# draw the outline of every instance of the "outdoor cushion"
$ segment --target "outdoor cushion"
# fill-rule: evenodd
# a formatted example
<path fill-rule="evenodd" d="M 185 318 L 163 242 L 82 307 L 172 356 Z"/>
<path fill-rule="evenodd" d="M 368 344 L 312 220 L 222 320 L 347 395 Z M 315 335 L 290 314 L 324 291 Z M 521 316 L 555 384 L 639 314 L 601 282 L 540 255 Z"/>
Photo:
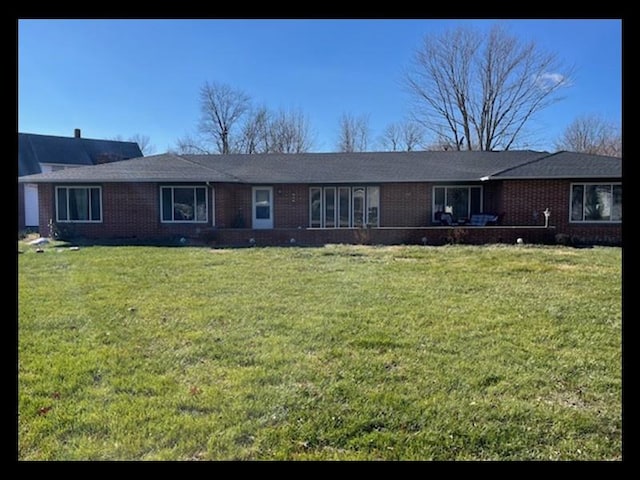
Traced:
<path fill-rule="evenodd" d="M 498 215 L 488 214 L 472 214 L 469 224 L 473 226 L 484 226 L 491 222 L 496 222 L 498 218 Z"/>

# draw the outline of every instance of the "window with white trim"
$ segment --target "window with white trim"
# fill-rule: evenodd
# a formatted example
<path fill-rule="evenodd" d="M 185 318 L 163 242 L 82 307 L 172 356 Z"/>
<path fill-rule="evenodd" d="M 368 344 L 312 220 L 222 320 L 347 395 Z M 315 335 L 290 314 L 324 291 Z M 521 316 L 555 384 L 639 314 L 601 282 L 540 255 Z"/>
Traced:
<path fill-rule="evenodd" d="M 570 218 L 571 222 L 622 222 L 622 187 L 621 183 L 574 183 L 571 185 Z"/>
<path fill-rule="evenodd" d="M 433 189 L 433 198 L 432 221 L 437 222 L 439 213 L 447 213 L 451 214 L 453 222 L 457 222 L 462 219 L 468 219 L 474 214 L 482 213 L 482 186 L 476 186 L 452 185 L 450 186 L 435 186 Z"/>
<path fill-rule="evenodd" d="M 57 222 L 68 222 L 97 223 L 102 222 L 102 210 L 101 187 L 97 186 L 75 186 L 71 187 L 56 187 L 56 218 Z"/>
<path fill-rule="evenodd" d="M 162 186 L 160 198 L 161 206 L 161 221 L 164 223 L 207 223 L 208 211 L 207 186 Z"/>
<path fill-rule="evenodd" d="M 330 228 L 375 227 L 379 227 L 379 199 L 380 195 L 378 186 L 328 186 L 324 187 L 310 187 L 310 226 L 314 228 Z"/>

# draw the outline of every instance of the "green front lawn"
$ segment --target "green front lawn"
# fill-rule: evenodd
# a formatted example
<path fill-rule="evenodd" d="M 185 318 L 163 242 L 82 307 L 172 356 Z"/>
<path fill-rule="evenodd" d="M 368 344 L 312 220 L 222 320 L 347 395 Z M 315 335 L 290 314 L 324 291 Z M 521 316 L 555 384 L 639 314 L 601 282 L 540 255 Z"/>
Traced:
<path fill-rule="evenodd" d="M 604 460 L 621 459 L 621 250 L 617 248 L 580 249 L 530 246 L 363 247 L 221 249 L 137 247 L 84 247 L 75 252 L 58 245 L 45 246 L 42 254 L 23 244 L 18 259 L 18 455 L 21 460 L 125 459 L 130 460 L 290 459 L 487 460 L 569 459 Z"/>

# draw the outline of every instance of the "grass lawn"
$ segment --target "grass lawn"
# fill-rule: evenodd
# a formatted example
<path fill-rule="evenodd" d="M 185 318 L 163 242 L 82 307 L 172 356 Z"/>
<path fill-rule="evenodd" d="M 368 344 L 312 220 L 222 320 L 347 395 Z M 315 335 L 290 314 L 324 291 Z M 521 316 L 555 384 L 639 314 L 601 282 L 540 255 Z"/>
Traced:
<path fill-rule="evenodd" d="M 18 458 L 22 460 L 120 459 L 125 460 L 305 459 L 466 460 L 621 460 L 621 249 L 520 246 L 378 247 L 351 246 L 233 249 L 133 247 L 84 247 L 75 252 L 54 244 L 37 254 L 34 247 L 18 244 L 26 252 L 18 256 Z"/>

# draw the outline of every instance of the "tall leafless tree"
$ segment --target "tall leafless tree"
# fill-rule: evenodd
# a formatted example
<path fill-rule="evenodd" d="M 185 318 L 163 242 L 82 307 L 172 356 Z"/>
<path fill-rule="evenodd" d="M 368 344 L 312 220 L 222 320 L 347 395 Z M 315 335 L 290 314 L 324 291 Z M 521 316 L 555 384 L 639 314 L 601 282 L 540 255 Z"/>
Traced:
<path fill-rule="evenodd" d="M 422 147 L 424 139 L 424 129 L 418 123 L 409 121 L 389 124 L 385 129 L 380 139 L 380 143 L 385 150 L 398 151 L 412 151 Z"/>
<path fill-rule="evenodd" d="M 349 113 L 343 113 L 339 121 L 339 132 L 337 148 L 341 152 L 350 152 L 367 151 L 368 148 L 370 132 L 368 115 L 363 115 L 356 117 Z"/>
<path fill-rule="evenodd" d="M 313 145 L 314 140 L 309 125 L 308 119 L 301 110 L 292 110 L 286 111 L 281 109 L 273 115 L 269 126 L 270 152 L 277 153 L 301 153 L 308 152 Z"/>
<path fill-rule="evenodd" d="M 241 153 L 302 153 L 307 152 L 312 148 L 314 141 L 307 118 L 302 111 L 280 109 L 277 113 L 269 111 L 266 107 L 262 106 L 251 112 L 242 126 L 241 136 L 238 142 L 236 150 Z"/>
<path fill-rule="evenodd" d="M 622 142 L 620 128 L 612 122 L 606 120 L 601 116 L 594 114 L 587 114 L 578 117 L 567 127 L 561 136 L 556 142 L 555 145 L 558 150 L 564 150 L 594 154 L 622 157 Z"/>
<path fill-rule="evenodd" d="M 401 145 L 401 136 L 400 129 L 398 123 L 391 123 L 386 127 L 381 136 L 379 142 L 381 145 L 383 150 L 398 151 L 402 150 Z"/>
<path fill-rule="evenodd" d="M 283 110 L 273 113 L 266 106 L 252 107 L 250 96 L 225 84 L 205 82 L 200 91 L 201 115 L 196 133 L 189 133 L 177 139 L 174 151 L 178 153 L 190 154 L 269 153 L 300 153 L 310 151 L 314 142 L 307 117 L 301 111 Z"/>
<path fill-rule="evenodd" d="M 245 153 L 249 154 L 258 153 L 268 153 L 270 150 L 270 144 L 269 131 L 271 119 L 271 115 L 266 106 L 262 106 L 251 110 L 242 126 L 240 137 L 237 143 L 236 150 L 240 153 Z"/>
<path fill-rule="evenodd" d="M 225 154 L 231 153 L 231 139 L 232 133 L 240 119 L 250 109 L 250 97 L 242 91 L 233 88 L 226 84 L 215 82 L 205 82 L 200 91 L 201 115 L 198 129 L 205 141 L 216 146 L 218 153 Z"/>
<path fill-rule="evenodd" d="M 422 45 L 416 52 L 412 66 L 404 79 L 414 101 L 414 116 L 418 121 L 457 149 L 480 150 L 509 149 L 517 143 L 527 123 L 538 112 L 558 100 L 560 90 L 570 83 L 571 69 L 565 67 L 554 54 L 541 51 L 534 42 L 525 43 L 507 33 L 501 26 L 494 26 L 487 34 L 464 26 L 439 35 L 427 35 Z"/>

